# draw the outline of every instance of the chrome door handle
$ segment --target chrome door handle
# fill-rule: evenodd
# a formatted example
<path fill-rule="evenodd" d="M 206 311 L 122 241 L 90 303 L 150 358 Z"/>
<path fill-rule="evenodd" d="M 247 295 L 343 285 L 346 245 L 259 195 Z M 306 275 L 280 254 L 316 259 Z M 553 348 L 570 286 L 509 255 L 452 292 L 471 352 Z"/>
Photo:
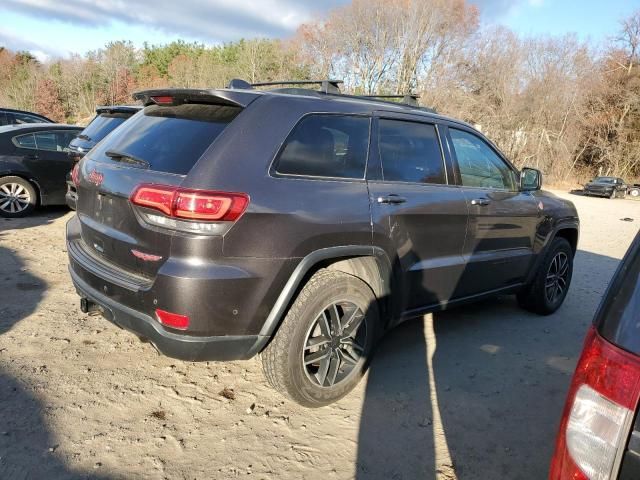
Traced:
<path fill-rule="evenodd" d="M 484 206 L 486 206 L 490 204 L 490 200 L 485 198 L 477 198 L 479 199 L 475 199 L 471 200 L 471 205 Z"/>
<path fill-rule="evenodd" d="M 403 203 L 407 201 L 406 198 L 398 196 L 399 195 L 393 194 L 388 194 L 390 195 L 383 196 L 379 196 L 377 200 L 378 203 L 383 204 L 399 204 Z"/>

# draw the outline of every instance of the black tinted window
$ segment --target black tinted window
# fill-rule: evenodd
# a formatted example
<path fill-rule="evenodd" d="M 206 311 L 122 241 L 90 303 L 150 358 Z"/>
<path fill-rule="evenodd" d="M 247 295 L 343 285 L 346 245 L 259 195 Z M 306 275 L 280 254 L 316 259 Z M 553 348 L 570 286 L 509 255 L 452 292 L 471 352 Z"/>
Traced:
<path fill-rule="evenodd" d="M 411 122 L 384 119 L 380 122 L 379 145 L 384 181 L 396 181 L 443 184 L 445 180 L 443 161 L 436 131 L 433 125 Z"/>
<path fill-rule="evenodd" d="M 94 160 L 106 162 L 120 161 L 127 156 L 140 160 L 153 170 L 179 174 L 187 174 L 204 152 L 233 119 L 237 116 L 241 109 L 237 107 L 229 106 L 194 104 L 185 104 L 176 106 L 147 106 L 142 113 L 133 117 L 102 142 L 92 151 L 91 156 Z"/>
<path fill-rule="evenodd" d="M 25 135 L 18 136 L 14 138 L 14 143 L 23 148 L 28 148 L 35 149 L 36 147 L 35 138 L 34 140 L 34 135 L 30 133 Z"/>
<path fill-rule="evenodd" d="M 287 140 L 277 162 L 277 172 L 283 174 L 329 177 L 350 178 L 363 178 L 367 159 L 370 120 L 366 117 L 331 115 L 311 115 L 302 119 Z"/>
<path fill-rule="evenodd" d="M 77 132 L 71 131 L 50 131 L 46 132 L 38 132 L 34 134 L 36 147 L 39 150 L 54 151 L 63 152 L 68 146 L 71 141 L 75 136 Z"/>
<path fill-rule="evenodd" d="M 13 113 L 14 122 L 15 124 L 36 123 L 40 123 L 45 122 L 47 121 L 43 119 L 38 117 L 26 114 L 18 113 Z"/>
<path fill-rule="evenodd" d="M 499 156 L 482 140 L 477 136 L 467 132 L 450 128 L 450 133 L 457 158 L 463 186 L 515 190 L 515 174 Z"/>
<path fill-rule="evenodd" d="M 95 117 L 93 121 L 82 131 L 82 136 L 88 140 L 97 143 L 126 120 L 133 115 L 129 113 L 104 113 Z"/>

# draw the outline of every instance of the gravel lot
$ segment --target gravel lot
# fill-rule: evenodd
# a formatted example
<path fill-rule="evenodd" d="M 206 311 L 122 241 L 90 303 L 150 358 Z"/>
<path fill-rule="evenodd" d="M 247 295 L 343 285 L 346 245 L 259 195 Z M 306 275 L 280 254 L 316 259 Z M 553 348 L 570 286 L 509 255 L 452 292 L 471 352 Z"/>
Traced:
<path fill-rule="evenodd" d="M 151 346 L 97 316 L 83 316 L 67 273 L 63 226 L 72 214 L 63 209 L 41 210 L 34 218 L 0 221 L 0 478 L 105 478 L 189 479 L 247 477 L 255 478 L 514 479 L 542 479 L 546 476 L 556 430 L 569 381 L 587 327 L 614 270 L 640 226 L 640 202 L 563 195 L 575 201 L 581 217 L 582 229 L 572 286 L 564 306 L 554 315 L 543 318 L 519 310 L 512 296 L 432 315 L 400 326 L 382 341 L 367 377 L 350 396 L 329 407 L 310 411 L 284 400 L 263 382 L 259 360 L 225 363 L 186 363 L 159 356 Z"/>

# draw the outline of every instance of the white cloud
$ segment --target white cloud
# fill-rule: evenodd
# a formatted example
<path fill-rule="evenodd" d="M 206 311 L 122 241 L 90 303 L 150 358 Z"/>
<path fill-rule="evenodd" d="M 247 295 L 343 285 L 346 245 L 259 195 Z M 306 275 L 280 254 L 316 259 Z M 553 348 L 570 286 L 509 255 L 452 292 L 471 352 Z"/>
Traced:
<path fill-rule="evenodd" d="M 63 2 L 55 0 L 2 0 L 2 8 L 30 16 L 51 20 L 57 20 L 85 26 L 108 26 L 115 21 L 131 25 L 139 25 L 160 30 L 173 35 L 177 34 L 212 42 L 221 42 L 235 40 L 244 37 L 278 37 L 290 34 L 302 23 L 310 20 L 317 13 L 323 13 L 336 6 L 348 2 L 348 0 L 330 0 L 322 2 L 320 8 L 316 0 L 182 0 L 178 2 L 174 0 L 157 0 L 153 2 L 142 0 L 67 0 Z"/>

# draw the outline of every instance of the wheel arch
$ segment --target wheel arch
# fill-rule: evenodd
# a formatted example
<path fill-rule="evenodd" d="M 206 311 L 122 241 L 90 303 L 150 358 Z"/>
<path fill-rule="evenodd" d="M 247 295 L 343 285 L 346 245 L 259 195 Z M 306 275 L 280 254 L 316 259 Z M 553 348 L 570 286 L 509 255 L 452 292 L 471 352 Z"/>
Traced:
<path fill-rule="evenodd" d="M 7 177 L 17 177 L 22 179 L 27 182 L 33 186 L 36 193 L 36 203 L 39 207 L 42 203 L 43 196 L 42 189 L 38 181 L 29 175 L 23 172 L 14 172 L 10 171 L 0 173 L 0 179 Z"/>
<path fill-rule="evenodd" d="M 302 259 L 283 288 L 262 327 L 258 340 L 251 350 L 248 356 L 252 356 L 264 349 L 270 340 L 276 333 L 287 311 L 299 292 L 311 276 L 320 269 L 325 268 L 349 274 L 361 279 L 371 288 L 375 296 L 379 300 L 388 298 L 390 294 L 390 286 L 392 271 L 391 262 L 382 248 L 362 245 L 354 245 L 352 246 L 339 246 L 320 249 L 309 254 Z M 381 311 L 385 312 L 385 307 L 381 304 Z"/>

